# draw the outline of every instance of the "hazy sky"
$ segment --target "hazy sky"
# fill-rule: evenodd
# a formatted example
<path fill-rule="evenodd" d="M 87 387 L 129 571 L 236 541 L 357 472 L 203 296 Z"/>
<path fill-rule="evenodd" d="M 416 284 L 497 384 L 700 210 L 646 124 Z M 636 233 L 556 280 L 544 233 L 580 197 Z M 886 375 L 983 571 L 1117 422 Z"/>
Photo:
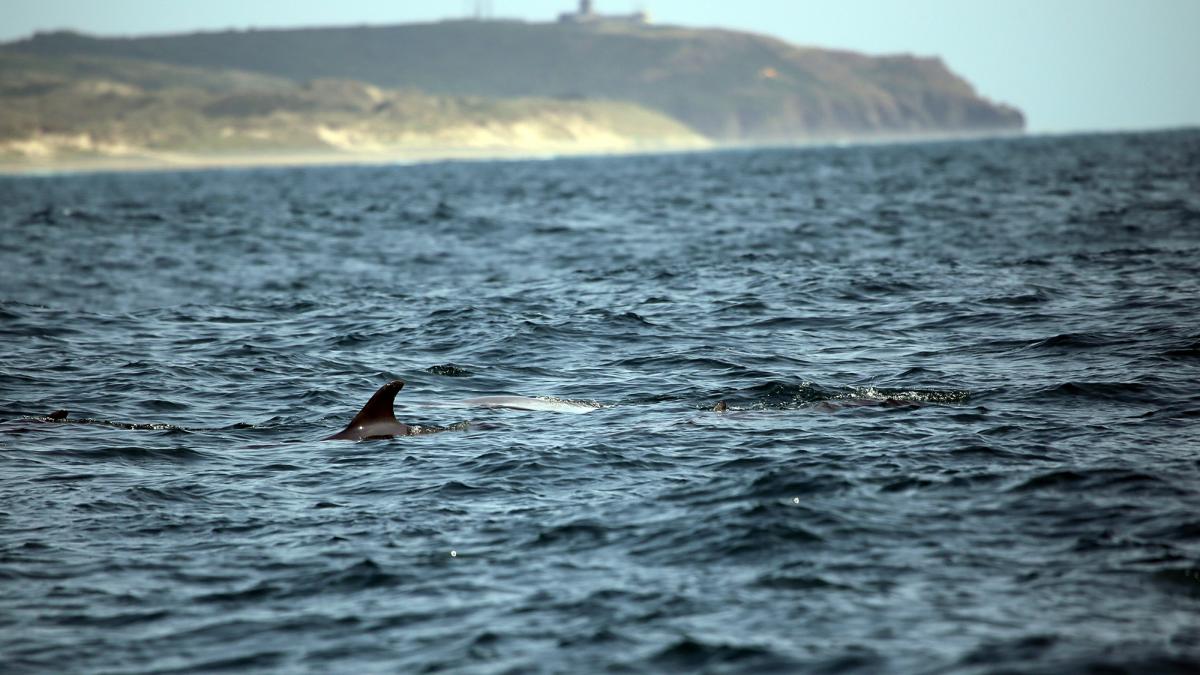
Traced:
<path fill-rule="evenodd" d="M 729 27 L 774 35 L 795 43 L 879 53 L 907 52 L 940 56 L 988 98 L 1016 105 L 1026 113 L 1031 131 L 1116 130 L 1200 125 L 1200 0 L 739 0 L 732 2 L 685 0 L 594 0 L 598 11 L 625 12 L 644 7 L 658 23 Z M 235 28 L 346 24 L 379 24 L 434 20 L 468 14 L 477 4 L 490 5 L 495 17 L 543 21 L 575 6 L 575 0 L 445 0 L 436 3 L 411 0 L 29 0 L 0 0 L 0 40 L 8 41 L 42 30 L 69 28 L 102 35 L 139 34 Z"/>

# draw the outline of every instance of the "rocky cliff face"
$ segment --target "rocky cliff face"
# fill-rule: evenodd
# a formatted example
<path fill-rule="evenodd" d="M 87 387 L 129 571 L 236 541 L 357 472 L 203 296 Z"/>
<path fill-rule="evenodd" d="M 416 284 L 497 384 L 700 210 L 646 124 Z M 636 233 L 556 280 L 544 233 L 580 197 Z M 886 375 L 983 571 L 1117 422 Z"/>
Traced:
<path fill-rule="evenodd" d="M 1019 110 L 982 99 L 966 81 L 952 72 L 938 59 L 901 56 L 873 57 L 850 52 L 797 47 L 769 37 L 739 32 L 618 24 L 537 24 L 495 21 L 456 21 L 395 26 L 228 32 L 137 38 L 94 38 L 72 33 L 43 34 L 3 46 L 4 51 L 56 56 L 86 55 L 130 58 L 206 68 L 238 69 L 304 82 L 321 78 L 353 79 L 384 87 L 414 89 L 442 95 L 626 100 L 664 113 L 715 140 L 741 142 L 799 141 L 826 138 L 1018 131 L 1025 125 Z"/>

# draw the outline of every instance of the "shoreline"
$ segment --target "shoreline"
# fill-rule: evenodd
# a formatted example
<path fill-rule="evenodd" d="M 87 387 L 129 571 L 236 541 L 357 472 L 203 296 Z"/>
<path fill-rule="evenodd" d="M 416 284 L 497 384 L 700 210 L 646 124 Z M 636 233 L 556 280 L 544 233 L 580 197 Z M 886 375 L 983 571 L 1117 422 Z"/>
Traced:
<path fill-rule="evenodd" d="M 1161 129 L 1120 132 L 1033 133 L 1023 132 L 934 133 L 928 134 L 863 136 L 842 138 L 815 138 L 788 142 L 734 143 L 709 142 L 703 145 L 692 143 L 669 143 L 606 147 L 584 144 L 549 144 L 543 147 L 421 147 L 399 148 L 392 152 L 351 152 L 327 149 L 262 152 L 191 153 L 163 151 L 137 155 L 83 156 L 23 161 L 0 158 L 0 177 L 33 177 L 64 174 L 126 172 L 157 172 L 336 166 L 395 166 L 454 161 L 529 161 L 585 157 L 610 157 L 769 149 L 809 149 L 827 147 L 849 147 L 874 145 L 985 141 L 989 140 L 1120 133 L 1152 134 L 1191 129 L 1185 126 L 1181 129 Z"/>
<path fill-rule="evenodd" d="M 542 148 L 513 147 L 507 148 L 436 147 L 399 149 L 393 152 L 356 153 L 329 149 L 259 152 L 198 153 L 166 152 L 137 155 L 84 156 L 20 161 L 0 159 L 0 176 L 12 177 L 83 173 L 178 171 L 335 166 L 370 166 L 403 165 L 449 161 L 511 161 L 549 159 L 565 157 L 665 154 L 710 150 L 716 148 L 715 144 L 664 144 L 647 146 L 600 148 L 584 145 L 553 145 Z"/>

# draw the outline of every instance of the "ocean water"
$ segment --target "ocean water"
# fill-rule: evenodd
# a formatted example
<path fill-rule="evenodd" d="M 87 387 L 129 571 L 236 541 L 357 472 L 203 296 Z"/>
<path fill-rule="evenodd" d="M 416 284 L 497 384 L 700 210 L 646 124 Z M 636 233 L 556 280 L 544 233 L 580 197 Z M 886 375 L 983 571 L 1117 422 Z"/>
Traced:
<path fill-rule="evenodd" d="M 822 672 L 1197 672 L 1200 652 L 1200 130 L 1180 132 L 511 162 L 0 178 L 0 672 Z M 378 386 L 399 377 L 398 419 L 438 427 L 471 421 L 469 429 L 363 443 L 319 441 L 344 426 Z M 461 407 L 455 400 L 497 394 L 556 397 L 601 405 L 584 415 Z M 40 418 L 67 409 L 67 424 Z"/>

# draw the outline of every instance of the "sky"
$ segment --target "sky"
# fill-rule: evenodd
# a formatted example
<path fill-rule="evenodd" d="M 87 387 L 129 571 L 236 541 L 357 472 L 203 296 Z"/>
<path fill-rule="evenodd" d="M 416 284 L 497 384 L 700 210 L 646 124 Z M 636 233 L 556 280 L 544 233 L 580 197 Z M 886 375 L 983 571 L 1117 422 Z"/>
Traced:
<path fill-rule="evenodd" d="M 594 0 L 597 11 L 619 13 L 645 8 L 656 23 L 739 29 L 772 35 L 796 44 L 854 50 L 872 54 L 908 53 L 941 56 L 950 68 L 970 81 L 982 96 L 1023 109 L 1031 132 L 1105 131 L 1200 126 L 1200 0 L 739 0 L 730 3 L 711 0 Z M 210 30 L 331 25 L 388 24 L 439 20 L 470 15 L 480 6 L 493 17 L 545 22 L 574 7 L 576 0 L 288 0 L 0 0 L 0 41 L 19 39 L 40 30 L 71 29 L 102 35 L 134 35 Z"/>

